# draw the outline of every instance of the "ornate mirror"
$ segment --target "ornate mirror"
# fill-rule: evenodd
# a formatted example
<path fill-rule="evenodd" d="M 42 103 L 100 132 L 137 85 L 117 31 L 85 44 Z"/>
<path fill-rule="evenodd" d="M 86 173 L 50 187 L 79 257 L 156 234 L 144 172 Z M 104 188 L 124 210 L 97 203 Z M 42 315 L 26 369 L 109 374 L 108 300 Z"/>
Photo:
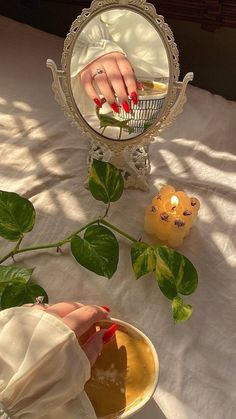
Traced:
<path fill-rule="evenodd" d="M 185 91 L 188 82 L 193 79 L 193 73 L 188 73 L 182 82 L 178 82 L 179 72 L 178 51 L 171 31 L 163 17 L 157 14 L 153 5 L 143 0 L 94 0 L 89 9 L 84 9 L 82 13 L 72 24 L 70 31 L 65 40 L 62 56 L 62 70 L 58 70 L 53 60 L 47 60 L 47 66 L 51 68 L 54 80 L 53 87 L 56 99 L 61 105 L 66 116 L 83 131 L 90 134 L 89 165 L 93 158 L 103 159 L 112 163 L 123 171 L 126 187 L 149 188 L 147 179 L 150 169 L 150 160 L 147 146 L 159 132 L 171 124 L 182 110 L 185 99 Z"/>

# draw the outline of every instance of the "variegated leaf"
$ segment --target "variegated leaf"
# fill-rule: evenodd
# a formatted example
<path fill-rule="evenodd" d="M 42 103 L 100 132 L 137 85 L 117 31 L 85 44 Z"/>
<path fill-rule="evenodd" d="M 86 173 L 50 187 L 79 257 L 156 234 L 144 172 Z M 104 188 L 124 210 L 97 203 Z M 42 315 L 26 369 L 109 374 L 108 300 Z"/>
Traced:
<path fill-rule="evenodd" d="M 135 275 L 137 279 L 146 274 L 152 272 L 156 269 L 156 259 L 155 250 L 153 247 L 141 242 L 137 242 L 132 245 L 131 252 L 131 256 L 132 264 Z"/>
<path fill-rule="evenodd" d="M 156 267 L 156 274 L 158 283 L 161 290 L 165 296 L 171 300 L 176 297 L 178 293 L 188 295 L 194 292 L 197 286 L 198 282 L 198 277 L 197 272 L 195 268 L 191 262 L 184 256 L 172 249 L 165 246 L 160 246 L 156 248 L 156 258 L 157 262 Z"/>
<path fill-rule="evenodd" d="M 15 193 L 11 192 L 0 191 L 0 236 L 6 239 L 11 241 L 15 241 L 19 239 L 24 233 L 31 231 L 34 225 L 35 219 L 35 211 L 33 206 L 30 201 L 22 197 Z"/>
<path fill-rule="evenodd" d="M 118 200 L 121 196 L 123 192 L 124 186 L 124 181 L 122 176 L 120 170 L 113 166 L 112 164 L 94 159 L 89 173 L 89 188 L 94 198 L 105 203 L 113 202 Z"/>
<path fill-rule="evenodd" d="M 100 225 L 92 225 L 86 229 L 83 239 L 77 235 L 72 238 L 71 243 L 71 250 L 73 255 L 78 262 L 80 264 L 89 270 L 99 275 L 111 278 L 116 271 L 119 258 L 119 244 L 114 234 L 108 229 Z"/>
<path fill-rule="evenodd" d="M 193 309 L 192 310 L 192 306 L 188 305 L 184 305 L 182 299 L 178 296 L 172 300 L 172 311 L 173 317 L 176 322 L 183 322 L 187 320 L 191 317 Z"/>

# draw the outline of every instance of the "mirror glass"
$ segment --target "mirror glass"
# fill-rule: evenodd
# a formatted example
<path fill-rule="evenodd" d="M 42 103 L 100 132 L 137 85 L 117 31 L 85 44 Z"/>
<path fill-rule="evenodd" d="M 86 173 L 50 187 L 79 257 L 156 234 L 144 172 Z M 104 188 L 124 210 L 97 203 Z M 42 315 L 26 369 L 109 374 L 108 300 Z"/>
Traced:
<path fill-rule="evenodd" d="M 158 30 L 145 17 L 134 11 L 124 8 L 113 8 L 113 9 L 101 12 L 87 22 L 86 27 L 76 36 L 71 57 L 70 70 L 71 88 L 74 100 L 78 110 L 86 122 L 98 133 L 113 141 L 120 140 L 128 140 L 141 134 L 153 124 L 157 122 L 167 95 L 169 78 L 169 64 L 166 49 Z"/>

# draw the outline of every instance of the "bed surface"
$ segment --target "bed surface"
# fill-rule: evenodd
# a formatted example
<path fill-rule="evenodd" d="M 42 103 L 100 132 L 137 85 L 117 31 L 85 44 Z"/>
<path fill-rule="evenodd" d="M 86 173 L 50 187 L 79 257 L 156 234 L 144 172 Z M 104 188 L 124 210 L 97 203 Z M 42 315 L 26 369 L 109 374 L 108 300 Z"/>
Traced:
<path fill-rule="evenodd" d="M 143 232 L 144 209 L 161 184 L 168 183 L 197 197 L 201 202 L 201 208 L 196 225 L 180 250 L 195 264 L 199 274 L 199 287 L 193 296 L 184 299 L 195 307 L 192 319 L 183 324 L 175 325 L 171 318 L 168 301 L 162 296 L 152 274 L 135 282 L 130 263 L 130 245 L 120 238 L 120 260 L 117 272 L 111 280 L 96 276 L 79 266 L 69 254 L 69 249 L 63 249 L 63 256 L 52 251 L 19 255 L 15 259 L 19 265 L 35 267 L 34 277 L 48 292 L 51 302 L 70 300 L 109 305 L 112 310 L 112 316 L 126 320 L 143 330 L 151 338 L 157 349 L 161 367 L 159 384 L 153 399 L 142 412 L 136 415 L 135 419 L 234 419 L 236 409 L 236 359 L 235 355 L 236 339 L 236 256 L 235 252 L 236 218 L 235 204 L 236 166 L 236 104 L 197 88 L 190 86 L 187 91 L 188 101 L 183 112 L 175 124 L 152 144 L 150 148 L 152 167 L 149 192 L 126 191 L 120 201 L 112 206 L 109 217 L 115 225 L 122 227 L 138 239 Z M 0 42 L 1 46 L 0 83 L 0 189 L 16 192 L 30 199 L 37 210 L 37 221 L 34 229 L 25 240 L 25 244 L 53 241 L 61 238 L 102 213 L 103 206 L 95 202 L 83 185 L 86 174 L 88 139 L 69 124 L 53 97 L 51 86 L 51 73 L 46 67 L 46 58 L 53 58 L 59 65 L 63 44 L 62 39 L 0 16 Z M 0 241 L 0 252 L 6 254 L 5 241 Z"/>

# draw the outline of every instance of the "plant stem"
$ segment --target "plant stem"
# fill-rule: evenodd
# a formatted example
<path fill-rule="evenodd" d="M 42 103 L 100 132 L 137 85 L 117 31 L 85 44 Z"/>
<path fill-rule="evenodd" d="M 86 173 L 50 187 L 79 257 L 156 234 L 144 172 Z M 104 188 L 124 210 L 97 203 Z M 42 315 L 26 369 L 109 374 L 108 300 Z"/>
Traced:
<path fill-rule="evenodd" d="M 101 219 L 99 218 L 97 219 L 96 219 L 90 222 L 75 232 L 68 236 L 66 238 L 59 242 L 59 247 L 64 244 L 68 242 L 70 242 L 71 238 L 75 235 L 78 234 L 84 230 L 91 225 L 95 224 L 99 222 L 100 222 Z"/>
<path fill-rule="evenodd" d="M 0 264 L 4 262 L 4 261 L 10 257 L 12 257 L 15 255 L 18 250 L 21 243 L 24 237 L 23 234 L 19 239 L 15 247 L 6 255 L 0 260 Z"/>
<path fill-rule="evenodd" d="M 108 222 L 103 219 L 100 219 L 100 224 L 102 224 L 106 226 L 111 228 L 111 229 L 115 231 L 121 235 L 125 237 L 129 240 L 133 242 L 137 242 L 138 240 L 129 235 L 118 228 L 112 224 Z"/>
<path fill-rule="evenodd" d="M 19 239 L 14 249 L 14 251 L 17 251 L 19 248 L 22 241 L 24 237 L 23 234 Z"/>
<path fill-rule="evenodd" d="M 87 224 L 78 230 L 57 243 L 39 244 L 20 249 L 19 248 L 21 242 L 23 238 L 22 236 L 17 243 L 17 245 L 6 255 L 1 259 L 0 260 L 0 264 L 2 263 L 10 257 L 12 257 L 17 254 L 24 253 L 24 252 L 38 250 L 52 248 L 59 248 L 63 245 L 69 242 L 73 236 L 79 233 L 84 230 L 91 225 L 96 224 L 101 219 L 96 219 Z"/>
<path fill-rule="evenodd" d="M 101 218 L 104 219 L 106 217 L 110 208 L 110 202 L 108 202 L 108 205 L 107 205 L 105 213 L 103 217 Z"/>
<path fill-rule="evenodd" d="M 137 240 L 131 236 L 121 230 L 112 224 L 104 220 L 104 217 L 93 220 L 75 232 L 71 234 L 57 243 L 39 244 L 20 249 L 19 248 L 20 245 L 23 238 L 23 236 L 21 237 L 14 248 L 0 260 L 0 264 L 2 263 L 9 258 L 14 256 L 14 255 L 30 251 L 46 249 L 53 248 L 59 248 L 65 244 L 71 241 L 72 237 L 77 234 L 78 234 L 87 228 L 91 225 L 98 223 L 102 224 L 110 228 L 129 240 L 133 242 L 137 242 Z"/>
<path fill-rule="evenodd" d="M 37 250 L 49 248 L 55 248 L 60 247 L 59 243 L 53 243 L 49 244 L 39 244 L 34 246 L 26 247 L 28 248 L 23 248 L 18 250 L 14 250 L 15 248 L 13 249 L 6 255 L 0 260 L 0 264 L 2 263 L 10 257 L 12 257 L 17 254 L 23 253 L 24 252 Z"/>

